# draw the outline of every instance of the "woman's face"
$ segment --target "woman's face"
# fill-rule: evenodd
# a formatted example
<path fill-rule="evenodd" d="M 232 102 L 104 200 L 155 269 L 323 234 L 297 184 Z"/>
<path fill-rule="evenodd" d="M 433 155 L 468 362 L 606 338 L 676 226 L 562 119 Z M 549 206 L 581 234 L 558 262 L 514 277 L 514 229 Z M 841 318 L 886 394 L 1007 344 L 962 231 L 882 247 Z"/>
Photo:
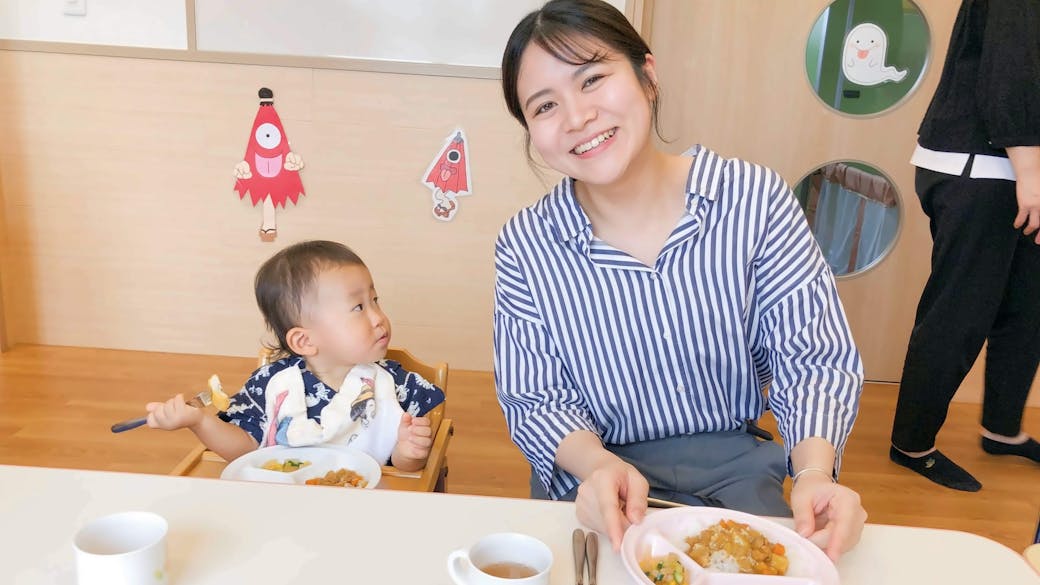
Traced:
<path fill-rule="evenodd" d="M 607 51 L 607 58 L 598 62 L 575 66 L 560 60 L 533 42 L 522 53 L 517 82 L 517 93 L 527 122 L 532 144 L 545 162 L 552 168 L 578 180 L 592 184 L 610 184 L 623 177 L 633 159 L 648 147 L 651 121 L 651 105 L 650 96 L 626 58 L 614 51 Z M 652 56 L 648 55 L 644 70 L 650 79 L 656 81 Z"/>

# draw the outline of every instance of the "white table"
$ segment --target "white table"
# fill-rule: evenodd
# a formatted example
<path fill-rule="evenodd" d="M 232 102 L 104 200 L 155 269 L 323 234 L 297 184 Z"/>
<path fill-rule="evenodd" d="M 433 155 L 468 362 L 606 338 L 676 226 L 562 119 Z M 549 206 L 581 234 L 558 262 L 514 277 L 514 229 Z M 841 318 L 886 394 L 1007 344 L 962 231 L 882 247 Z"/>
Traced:
<path fill-rule="evenodd" d="M 572 585 L 571 531 L 577 526 L 573 504 L 527 500 L 454 495 L 256 484 L 195 478 L 9 466 L 0 466 L 0 583 L 62 585 L 74 583 L 72 536 L 83 523 L 97 516 L 125 510 L 149 510 L 163 515 L 170 523 L 168 571 L 171 585 L 385 582 L 388 573 L 397 583 L 450 585 L 444 564 L 449 551 L 467 546 L 486 533 L 517 530 L 545 541 L 554 552 L 552 585 Z M 1040 578 L 1016 552 L 982 537 L 961 532 L 869 524 L 858 547 L 838 563 L 843 585 L 932 584 L 1040 584 Z M 602 537 L 599 570 L 601 585 L 629 583 L 619 560 Z"/>

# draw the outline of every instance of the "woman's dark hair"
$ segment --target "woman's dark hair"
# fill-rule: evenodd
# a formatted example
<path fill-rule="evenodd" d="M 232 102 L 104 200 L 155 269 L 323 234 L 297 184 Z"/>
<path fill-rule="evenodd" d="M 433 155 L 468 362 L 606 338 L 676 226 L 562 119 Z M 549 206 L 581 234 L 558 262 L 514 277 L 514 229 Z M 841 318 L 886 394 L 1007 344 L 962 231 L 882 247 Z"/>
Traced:
<path fill-rule="evenodd" d="M 336 242 L 316 240 L 297 243 L 278 252 L 264 263 L 257 272 L 254 283 L 256 301 L 266 323 L 276 338 L 276 343 L 268 348 L 276 353 L 276 357 L 294 355 L 287 345 L 286 332 L 300 324 L 302 313 L 302 299 L 312 288 L 320 273 L 328 268 L 355 265 L 366 266 L 359 256 L 346 246 Z"/>
<path fill-rule="evenodd" d="M 525 128 L 525 148 L 530 162 L 530 136 L 517 89 L 521 57 L 525 49 L 533 42 L 559 60 L 574 65 L 580 65 L 603 61 L 607 56 L 599 46 L 604 45 L 628 59 L 638 79 L 651 93 L 651 111 L 654 128 L 660 138 L 659 117 L 659 92 L 657 86 L 645 73 L 646 54 L 651 54 L 649 47 L 623 14 L 612 5 L 602 0 L 550 0 L 539 9 L 529 14 L 515 27 L 508 40 L 503 55 L 501 68 L 503 93 L 509 113 Z"/>

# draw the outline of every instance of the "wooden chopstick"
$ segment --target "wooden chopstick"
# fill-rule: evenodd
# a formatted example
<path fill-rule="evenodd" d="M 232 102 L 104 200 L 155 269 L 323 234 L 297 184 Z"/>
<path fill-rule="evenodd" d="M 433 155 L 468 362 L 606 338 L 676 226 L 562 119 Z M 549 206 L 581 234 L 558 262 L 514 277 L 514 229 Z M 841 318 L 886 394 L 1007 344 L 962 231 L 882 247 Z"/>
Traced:
<path fill-rule="evenodd" d="M 666 508 L 689 507 L 689 505 L 672 501 L 652 497 L 648 497 L 647 502 L 649 507 L 658 508 Z"/>

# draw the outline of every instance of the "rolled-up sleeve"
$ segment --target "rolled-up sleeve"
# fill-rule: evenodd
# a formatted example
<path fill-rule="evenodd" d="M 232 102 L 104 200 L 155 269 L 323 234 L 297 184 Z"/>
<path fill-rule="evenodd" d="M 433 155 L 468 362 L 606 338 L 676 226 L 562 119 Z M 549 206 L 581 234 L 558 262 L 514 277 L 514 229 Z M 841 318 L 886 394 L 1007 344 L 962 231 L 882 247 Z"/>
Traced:
<path fill-rule="evenodd" d="M 769 398 L 790 461 L 790 450 L 805 438 L 820 437 L 831 443 L 836 449 L 835 478 L 840 470 L 842 453 L 856 418 L 864 378 L 862 362 L 854 341 L 831 273 L 789 188 L 780 181 L 770 199 L 768 213 L 769 221 L 757 265 L 757 295 L 760 312 L 761 340 L 773 378 Z"/>
<path fill-rule="evenodd" d="M 998 0 L 989 2 L 976 88 L 977 98 L 990 142 L 996 148 L 1040 145 L 1040 41 L 1037 28 L 1040 23 L 1040 4 L 1034 0 Z"/>
<path fill-rule="evenodd" d="M 498 399 L 503 410 L 512 440 L 526 456 L 546 491 L 555 499 L 573 489 L 580 481 L 574 476 L 556 468 L 554 463 L 559 443 L 569 434 L 578 430 L 597 432 L 588 408 L 559 355 L 532 299 L 526 278 L 503 234 L 496 245 L 496 280 L 494 328 L 495 379 Z"/>

